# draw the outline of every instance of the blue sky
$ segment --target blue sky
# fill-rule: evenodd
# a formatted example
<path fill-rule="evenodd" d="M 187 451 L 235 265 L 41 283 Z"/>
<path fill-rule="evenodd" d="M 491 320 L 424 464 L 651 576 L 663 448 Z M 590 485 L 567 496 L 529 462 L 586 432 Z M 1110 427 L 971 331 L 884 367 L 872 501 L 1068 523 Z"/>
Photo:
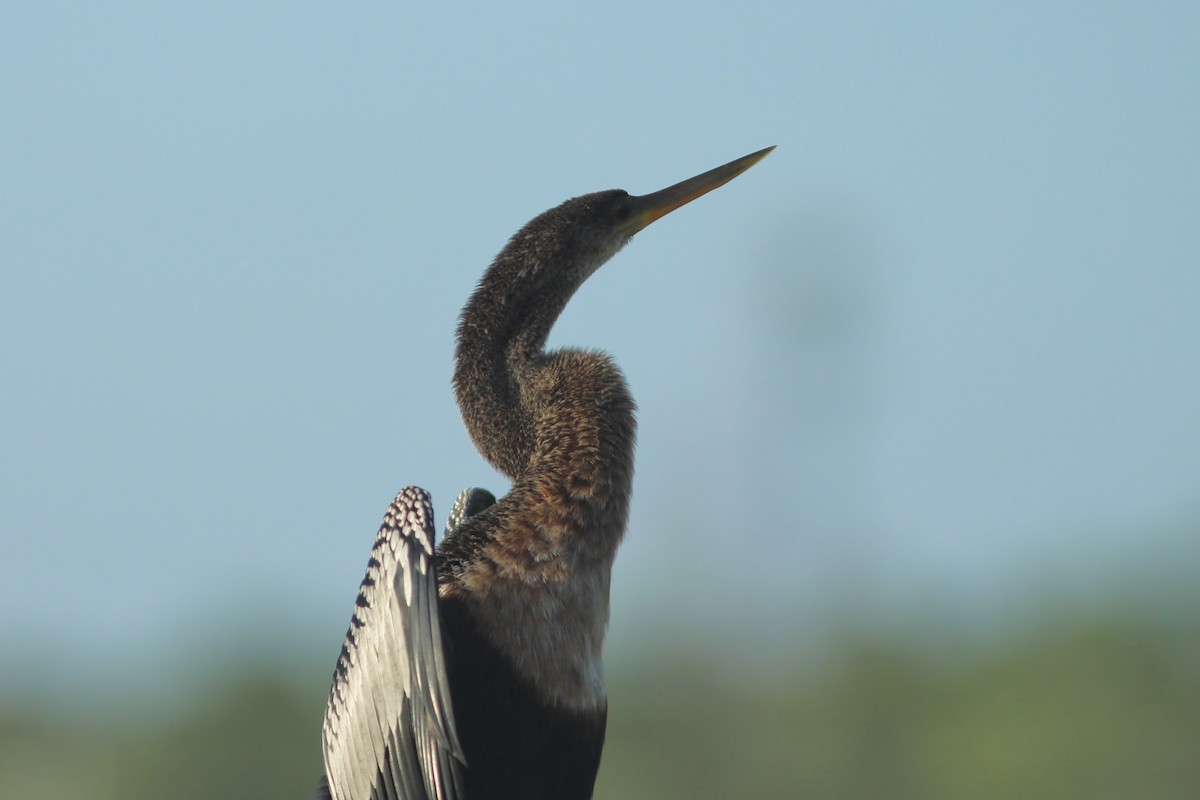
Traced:
<path fill-rule="evenodd" d="M 756 635 L 755 619 L 803 626 L 839 608 L 916 616 L 933 604 L 972 616 L 1010 607 L 1013 597 L 1177 561 L 1200 512 L 1200 56 L 1200 10 L 1190 3 L 1016 3 L 996 4 L 640 4 L 399 7 L 395 4 L 30 4 L 0 11 L 0 230 L 7 254 L 0 275 L 0 446 L 0 645 L 71 674 L 221 643 L 226 631 L 254 625 L 329 644 L 332 661 L 377 522 L 393 492 L 411 482 L 430 488 L 441 515 L 464 485 L 504 486 L 471 449 L 449 393 L 453 327 L 466 294 L 509 235 L 534 214 L 575 194 L 618 186 L 643 194 L 772 143 L 779 149 L 747 175 L 647 229 L 577 295 L 551 340 L 608 349 L 625 369 L 642 411 L 634 515 L 614 583 L 613 643 L 725 622 Z"/>

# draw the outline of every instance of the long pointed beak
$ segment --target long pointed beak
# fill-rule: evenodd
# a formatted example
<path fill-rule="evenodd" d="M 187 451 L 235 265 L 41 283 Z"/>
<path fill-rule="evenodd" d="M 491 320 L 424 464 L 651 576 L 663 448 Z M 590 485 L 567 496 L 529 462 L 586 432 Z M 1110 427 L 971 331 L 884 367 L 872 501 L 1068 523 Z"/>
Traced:
<path fill-rule="evenodd" d="M 623 227 L 632 235 L 670 212 L 723 185 L 747 170 L 771 152 L 776 146 L 771 146 L 651 194 L 633 197 L 632 213 Z"/>

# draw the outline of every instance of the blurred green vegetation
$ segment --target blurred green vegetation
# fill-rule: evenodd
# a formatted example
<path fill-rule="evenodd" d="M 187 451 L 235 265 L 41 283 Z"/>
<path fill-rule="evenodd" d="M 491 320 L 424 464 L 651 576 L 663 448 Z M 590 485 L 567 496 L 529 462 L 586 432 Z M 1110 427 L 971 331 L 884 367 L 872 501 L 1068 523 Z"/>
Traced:
<path fill-rule="evenodd" d="M 814 672 L 799 670 L 796 679 L 767 681 L 750 690 L 731 691 L 729 681 L 681 665 L 620 679 L 613 688 L 609 743 L 599 785 L 601 797 L 912 798 L 1200 798 L 1200 648 L 1178 629 L 1095 620 L 1028 633 L 1014 641 L 950 659 L 934 658 L 894 641 L 862 641 L 845 645 Z"/>
<path fill-rule="evenodd" d="M 1200 798 L 1200 626 L 1191 621 L 1133 620 L 1094 614 L 1071 621 L 1055 620 L 952 655 L 938 654 L 896 634 L 864 636 L 797 654 L 765 678 L 711 667 L 678 651 L 653 663 L 611 667 L 609 736 L 597 789 L 597 798 L 1039 798 Z M 120 703 L 73 711 L 42 699 L 5 697 L 0 713 L 0 798 L 82 798 L 135 800 L 309 798 L 320 769 L 319 728 L 326 677 L 324 668 L 298 679 L 293 658 L 276 670 L 260 664 L 251 669 L 230 661 L 208 677 L 194 699 L 172 710 L 132 710 Z"/>

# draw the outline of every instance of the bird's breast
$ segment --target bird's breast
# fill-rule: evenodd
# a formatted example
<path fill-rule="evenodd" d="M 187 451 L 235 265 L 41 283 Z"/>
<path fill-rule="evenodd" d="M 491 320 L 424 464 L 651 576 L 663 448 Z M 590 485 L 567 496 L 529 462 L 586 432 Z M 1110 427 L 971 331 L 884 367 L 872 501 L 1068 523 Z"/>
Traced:
<path fill-rule="evenodd" d="M 485 592 L 470 592 L 466 598 L 466 609 L 476 628 L 511 666 L 516 676 L 531 686 L 547 706 L 579 711 L 592 710 L 606 706 L 606 690 L 602 660 L 602 648 L 609 615 L 610 566 L 597 565 L 553 580 L 493 576 Z"/>

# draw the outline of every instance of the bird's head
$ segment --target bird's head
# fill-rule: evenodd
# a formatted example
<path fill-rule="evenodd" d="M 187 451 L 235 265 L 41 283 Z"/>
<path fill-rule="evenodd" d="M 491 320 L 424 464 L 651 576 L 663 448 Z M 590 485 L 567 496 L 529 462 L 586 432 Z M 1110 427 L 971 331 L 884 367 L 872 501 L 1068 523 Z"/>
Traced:
<path fill-rule="evenodd" d="M 769 147 L 651 194 L 636 196 L 619 189 L 598 192 L 573 198 L 533 219 L 516 234 L 506 249 L 519 257 L 512 260 L 522 266 L 520 279 L 543 288 L 555 285 L 572 291 L 627 243 L 636 233 L 672 211 L 732 180 L 767 155 L 775 147 Z"/>

